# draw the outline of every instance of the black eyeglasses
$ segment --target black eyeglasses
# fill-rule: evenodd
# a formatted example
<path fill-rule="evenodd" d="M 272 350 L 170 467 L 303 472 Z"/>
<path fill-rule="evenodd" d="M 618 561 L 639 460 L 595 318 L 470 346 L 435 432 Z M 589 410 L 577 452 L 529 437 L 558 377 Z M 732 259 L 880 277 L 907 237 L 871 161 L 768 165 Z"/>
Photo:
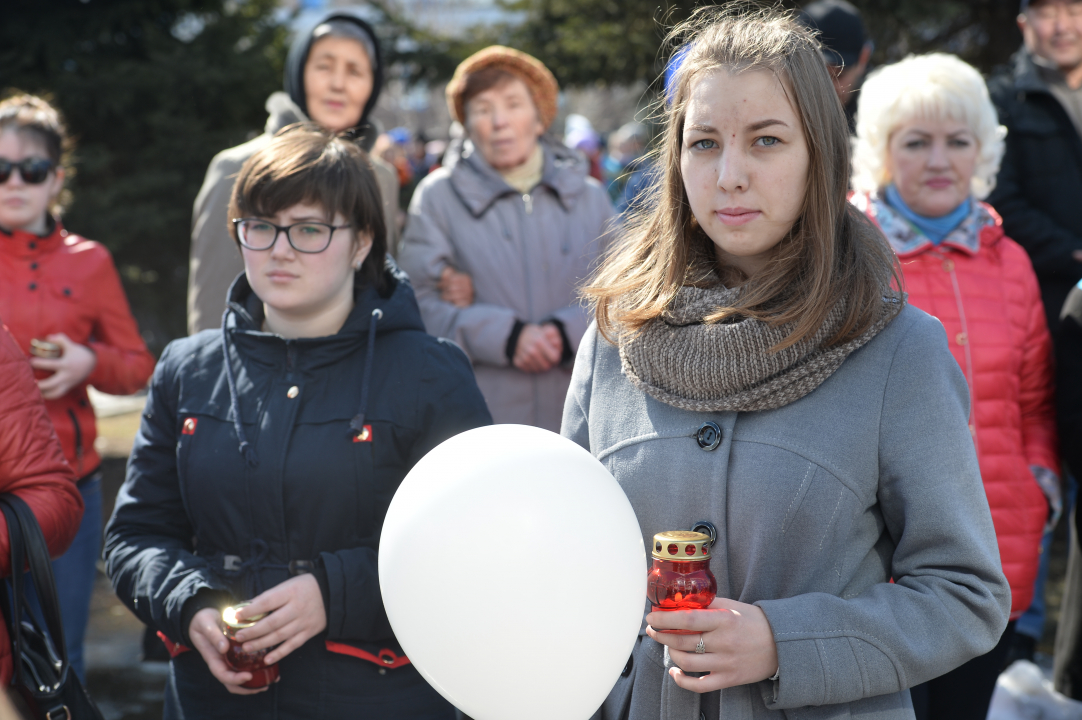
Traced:
<path fill-rule="evenodd" d="M 31 157 L 16 162 L 0 158 L 0 184 L 6 183 L 12 175 L 13 170 L 17 169 L 23 181 L 28 184 L 40 184 L 44 182 L 55 165 L 51 160 Z"/>
<path fill-rule="evenodd" d="M 323 252 L 329 246 L 335 230 L 350 228 L 350 225 L 335 226 L 325 223 L 307 221 L 285 226 L 279 226 L 264 220 L 253 218 L 235 218 L 232 220 L 237 232 L 237 237 L 241 245 L 251 250 L 261 251 L 270 249 L 276 241 L 279 234 L 284 232 L 291 247 L 298 252 L 313 254 Z"/>

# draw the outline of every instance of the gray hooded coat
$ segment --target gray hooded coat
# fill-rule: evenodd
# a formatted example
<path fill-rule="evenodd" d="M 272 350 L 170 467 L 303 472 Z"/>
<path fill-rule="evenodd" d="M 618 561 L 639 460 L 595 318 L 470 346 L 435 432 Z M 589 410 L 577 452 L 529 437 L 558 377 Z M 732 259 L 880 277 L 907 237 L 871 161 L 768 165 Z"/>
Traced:
<path fill-rule="evenodd" d="M 525 373 L 509 365 L 506 346 L 517 321 L 534 324 L 557 318 L 563 325 L 573 353 L 589 322 L 587 310 L 576 296 L 603 249 L 605 227 L 614 214 L 605 188 L 588 176 L 585 161 L 564 146 L 543 140 L 544 166 L 541 182 L 526 196 L 511 188 L 481 157 L 468 141 L 454 166 L 441 168 L 422 180 L 414 194 L 398 262 L 411 278 L 428 332 L 456 341 L 472 360 L 477 380 L 496 423 L 527 424 L 558 432 L 565 394 L 571 377 L 570 363 L 558 365 L 545 373 Z M 475 290 L 474 303 L 465 309 L 441 301 L 436 284 L 443 269 L 449 266 L 471 275 Z"/>
<path fill-rule="evenodd" d="M 212 159 L 193 208 L 187 312 L 189 334 L 220 327 L 229 287 L 244 267 L 239 250 L 230 233 L 227 209 L 236 176 L 246 160 L 269 143 L 274 134 L 288 125 L 309 120 L 299 101 L 304 91 L 299 86 L 311 41 L 310 33 L 295 37 L 287 62 L 285 83 L 286 91 L 273 93 L 266 102 L 268 117 L 263 134 L 243 144 L 220 152 Z M 389 252 L 395 248 L 398 183 L 396 171 L 381 159 L 370 155 L 379 185 L 388 234 L 387 243 Z M 380 72 L 378 45 L 374 45 L 377 57 L 372 59 L 375 79 L 372 95 L 363 112 L 367 114 L 378 97 Z M 366 151 L 370 150 L 378 134 L 374 126 L 365 123 L 359 142 Z M 337 18 L 363 23 L 343 8 L 328 13 L 319 22 Z"/>
<path fill-rule="evenodd" d="M 808 395 L 781 408 L 757 412 L 692 412 L 665 405 L 635 388 L 623 373 L 618 350 L 590 327 L 580 349 L 564 413 L 562 434 L 586 448 L 612 472 L 634 506 L 647 548 L 656 532 L 691 528 L 699 520 L 710 520 L 719 531 L 710 566 L 718 582 L 718 596 L 760 606 L 769 621 L 777 648 L 780 677 L 701 696 L 678 687 L 665 671 L 672 664 L 663 646 L 642 634 L 628 668 L 595 718 L 604 720 L 764 720 L 769 718 L 902 720 L 914 718 L 908 688 L 942 674 L 993 648 L 1007 623 L 1011 600 L 967 422 L 969 399 L 965 379 L 948 350 L 942 324 L 909 305 L 894 320 Z M 697 432 L 709 420 L 721 427 L 722 439 L 714 450 L 697 442 Z"/>

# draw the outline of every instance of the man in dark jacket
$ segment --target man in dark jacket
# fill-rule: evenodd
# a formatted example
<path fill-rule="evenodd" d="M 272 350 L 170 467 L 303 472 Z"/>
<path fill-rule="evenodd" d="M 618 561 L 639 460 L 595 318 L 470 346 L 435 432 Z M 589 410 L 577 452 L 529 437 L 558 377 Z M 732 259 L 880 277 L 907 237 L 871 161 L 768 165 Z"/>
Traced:
<path fill-rule="evenodd" d="M 1060 435 L 1063 457 L 1070 471 L 1077 477 L 1082 471 L 1082 283 L 1071 291 L 1062 310 L 1060 343 L 1057 348 L 1058 414 Z M 1082 700 L 1082 558 L 1080 504 L 1082 493 L 1078 493 L 1071 518 L 1072 522 L 1066 579 L 1059 623 L 1056 636 L 1054 677 L 1056 689 L 1073 699 Z"/>
<path fill-rule="evenodd" d="M 1082 214 L 1077 207 L 1082 196 L 1082 0 L 1023 0 L 1018 22 L 1024 38 L 1024 47 L 1014 56 L 1011 66 L 989 81 L 990 92 L 1000 114 L 1000 120 L 1007 128 L 1006 149 L 995 189 L 988 200 L 1003 217 L 1005 231 L 1028 251 L 1037 274 L 1054 342 L 1058 337 L 1058 316 L 1069 290 L 1082 276 Z"/>
<path fill-rule="evenodd" d="M 860 88 L 867 73 L 874 45 L 868 36 L 859 10 L 846 0 L 817 0 L 803 7 L 799 16 L 802 22 L 819 33 L 819 39 L 823 46 L 822 54 L 831 74 L 837 94 L 843 105 L 851 134 L 855 129 L 855 115 Z"/>

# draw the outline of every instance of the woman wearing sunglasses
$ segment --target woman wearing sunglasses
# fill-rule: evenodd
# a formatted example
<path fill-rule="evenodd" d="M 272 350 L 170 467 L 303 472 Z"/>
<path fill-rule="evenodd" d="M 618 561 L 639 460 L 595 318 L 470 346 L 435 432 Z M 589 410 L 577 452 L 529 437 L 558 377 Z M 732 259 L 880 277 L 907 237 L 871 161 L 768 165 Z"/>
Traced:
<path fill-rule="evenodd" d="M 22 94 L 0 103 L 0 317 L 28 356 L 67 460 L 75 472 L 86 509 L 77 535 L 69 551 L 54 562 L 69 660 L 84 681 L 83 646 L 102 525 L 99 457 L 95 449 L 95 416 L 87 395 L 88 384 L 108 394 L 131 394 L 143 388 L 155 364 L 139 333 L 110 254 L 104 246 L 66 231 L 59 219 L 65 172 L 61 156 L 69 143 L 58 112 L 41 98 Z"/>

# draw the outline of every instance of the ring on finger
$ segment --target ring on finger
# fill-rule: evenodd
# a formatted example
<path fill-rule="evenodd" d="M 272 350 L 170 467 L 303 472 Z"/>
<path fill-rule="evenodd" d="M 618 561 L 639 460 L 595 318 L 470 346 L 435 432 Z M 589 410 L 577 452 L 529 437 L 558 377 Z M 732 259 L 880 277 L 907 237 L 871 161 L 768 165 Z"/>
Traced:
<path fill-rule="evenodd" d="M 704 644 L 703 635 L 700 633 L 700 637 L 694 651 L 697 654 L 703 654 L 706 652 Z"/>

